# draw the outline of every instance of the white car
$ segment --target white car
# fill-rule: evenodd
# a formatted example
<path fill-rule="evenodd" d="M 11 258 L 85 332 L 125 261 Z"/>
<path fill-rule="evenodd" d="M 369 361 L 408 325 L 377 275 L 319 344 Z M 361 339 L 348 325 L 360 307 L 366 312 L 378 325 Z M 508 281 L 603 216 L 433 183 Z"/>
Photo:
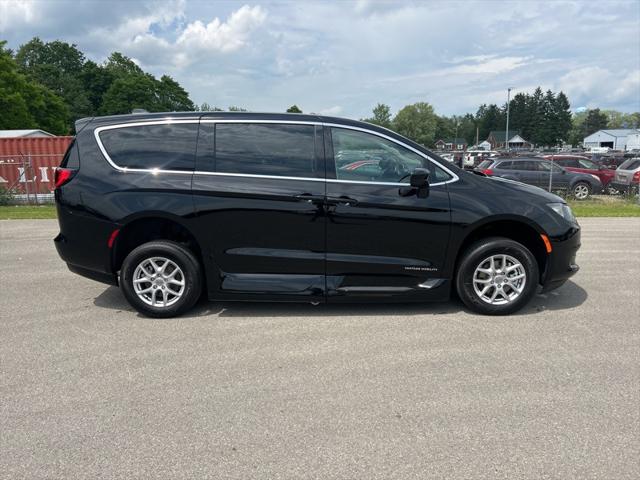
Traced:
<path fill-rule="evenodd" d="M 498 152 L 494 151 L 484 150 L 468 150 L 465 154 L 463 158 L 463 167 L 468 168 L 473 168 L 482 161 L 486 159 L 494 158 L 498 156 Z"/>

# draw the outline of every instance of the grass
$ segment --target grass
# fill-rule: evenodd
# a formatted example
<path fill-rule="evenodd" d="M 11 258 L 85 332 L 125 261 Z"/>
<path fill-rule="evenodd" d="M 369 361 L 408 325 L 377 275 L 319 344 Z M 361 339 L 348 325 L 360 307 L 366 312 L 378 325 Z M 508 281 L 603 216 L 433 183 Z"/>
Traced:
<path fill-rule="evenodd" d="M 574 200 L 567 200 L 573 211 L 576 217 L 640 217 L 640 205 L 635 198 L 611 196 L 597 196 L 587 200 L 580 201 Z"/>
<path fill-rule="evenodd" d="M 16 206 L 0 206 L 0 220 L 27 219 L 53 219 L 57 218 L 55 206 L 51 205 L 34 206 L 30 205 L 20 205 Z"/>
<path fill-rule="evenodd" d="M 640 205 L 636 199 L 611 196 L 598 196 L 585 201 L 567 200 L 574 213 L 577 217 L 640 217 Z M 56 219 L 55 205 L 45 205 L 39 206 L 21 205 L 19 206 L 0 206 L 0 220 L 13 219 Z"/>

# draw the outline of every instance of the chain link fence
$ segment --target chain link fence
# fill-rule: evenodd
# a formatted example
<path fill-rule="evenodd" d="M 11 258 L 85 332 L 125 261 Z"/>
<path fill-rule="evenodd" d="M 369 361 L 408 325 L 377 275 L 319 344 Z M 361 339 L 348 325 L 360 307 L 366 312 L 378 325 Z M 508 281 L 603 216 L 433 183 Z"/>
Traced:
<path fill-rule="evenodd" d="M 64 154 L 27 154 L 0 155 L 0 204 L 24 204 L 35 205 L 53 203 L 53 198 L 55 168 L 60 164 Z"/>

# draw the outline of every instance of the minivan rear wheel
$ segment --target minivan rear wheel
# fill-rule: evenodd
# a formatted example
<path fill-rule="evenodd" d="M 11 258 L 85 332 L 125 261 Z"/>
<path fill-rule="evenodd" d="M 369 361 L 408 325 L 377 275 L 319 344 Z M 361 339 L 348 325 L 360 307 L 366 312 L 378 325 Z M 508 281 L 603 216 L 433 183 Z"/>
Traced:
<path fill-rule="evenodd" d="M 507 315 L 515 312 L 528 303 L 534 295 L 538 286 L 539 271 L 536 259 L 524 245 L 509 239 L 500 237 L 491 237 L 479 241 L 471 245 L 463 254 L 460 260 L 456 278 L 456 285 L 458 294 L 465 305 L 472 310 L 481 314 L 498 315 Z"/>
<path fill-rule="evenodd" d="M 153 241 L 144 244 L 131 251 L 124 261 L 121 269 L 120 282 L 121 289 L 130 304 L 139 312 L 147 316 L 164 318 L 177 316 L 187 311 L 197 302 L 202 290 L 201 269 L 199 262 L 190 250 L 178 243 L 169 241 Z"/>

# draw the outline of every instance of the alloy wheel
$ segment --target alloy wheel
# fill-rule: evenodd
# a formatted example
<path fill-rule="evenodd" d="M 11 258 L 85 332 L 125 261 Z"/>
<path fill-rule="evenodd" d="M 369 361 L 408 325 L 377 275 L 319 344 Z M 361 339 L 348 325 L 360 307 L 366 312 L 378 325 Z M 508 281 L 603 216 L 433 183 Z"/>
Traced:
<path fill-rule="evenodd" d="M 588 186 L 583 184 L 580 184 L 575 186 L 574 191 L 574 197 L 577 199 L 582 200 L 586 199 L 589 195 L 589 190 Z"/>
<path fill-rule="evenodd" d="M 511 303 L 517 299 L 523 291 L 527 281 L 525 268 L 520 261 L 509 255 L 500 254 L 491 256 L 484 259 L 476 268 L 473 275 L 473 288 L 477 296 L 483 301 L 492 305 L 503 305 Z"/>
<path fill-rule="evenodd" d="M 139 263 L 134 272 L 132 280 L 136 295 L 145 303 L 150 306 L 164 308 L 172 305 L 179 301 L 185 290 L 185 277 L 183 272 L 177 264 L 168 258 L 162 257 L 152 257 L 146 259 Z"/>

